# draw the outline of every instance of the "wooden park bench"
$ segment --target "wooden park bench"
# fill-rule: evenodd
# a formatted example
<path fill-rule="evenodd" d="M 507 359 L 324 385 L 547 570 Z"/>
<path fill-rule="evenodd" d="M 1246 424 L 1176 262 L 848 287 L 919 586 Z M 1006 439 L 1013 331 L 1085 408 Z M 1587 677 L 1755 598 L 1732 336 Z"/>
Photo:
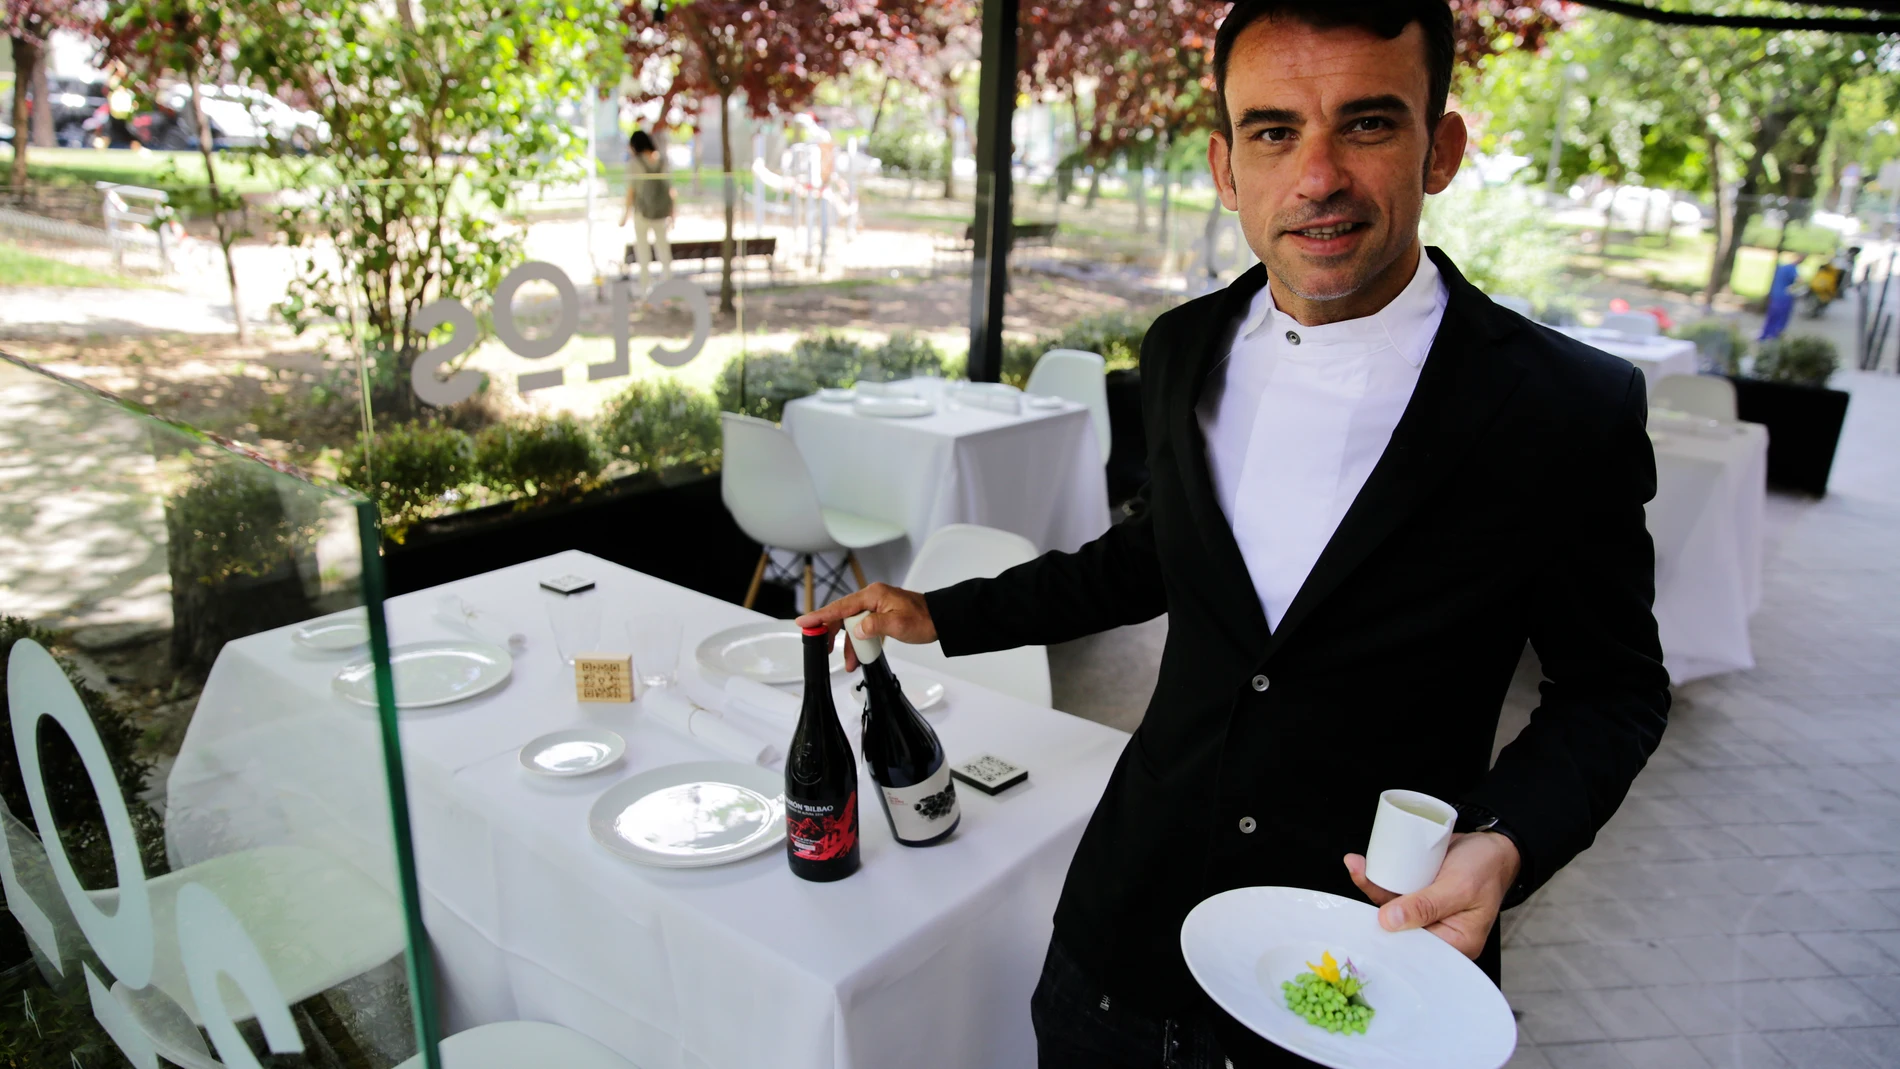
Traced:
<path fill-rule="evenodd" d="M 1054 222 L 1040 222 L 1022 223 L 1012 223 L 1011 240 L 1012 247 L 1022 247 L 1032 245 L 1051 246 L 1059 230 L 1059 224 Z M 963 241 L 973 248 L 975 239 L 974 223 L 966 226 Z"/>
<path fill-rule="evenodd" d="M 723 239 L 706 240 L 669 241 L 671 260 L 676 265 L 682 260 L 697 260 L 697 271 L 705 271 L 710 262 L 720 260 L 722 256 Z M 742 262 L 746 257 L 764 257 L 767 261 L 768 271 L 775 280 L 775 255 L 777 238 L 773 236 L 734 239 L 735 259 Z M 637 264 L 636 246 L 630 243 L 625 246 L 624 263 L 629 266 Z"/>

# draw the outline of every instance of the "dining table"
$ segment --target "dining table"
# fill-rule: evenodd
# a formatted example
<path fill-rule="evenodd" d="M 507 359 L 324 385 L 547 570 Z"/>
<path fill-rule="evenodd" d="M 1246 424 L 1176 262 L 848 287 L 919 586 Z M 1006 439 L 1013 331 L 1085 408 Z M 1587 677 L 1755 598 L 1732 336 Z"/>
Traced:
<path fill-rule="evenodd" d="M 905 529 L 907 538 L 858 552 L 868 578 L 901 584 L 911 560 L 932 532 L 951 524 L 978 524 L 1025 536 L 1040 551 L 1073 551 L 1107 531 L 1111 521 L 1103 457 L 1088 407 L 1078 403 L 1014 395 L 1014 403 L 991 407 L 958 399 L 954 385 L 937 379 L 895 384 L 929 402 L 929 414 L 907 418 L 871 415 L 851 397 L 808 396 L 786 404 L 782 421 L 811 471 L 824 506 L 886 521 Z M 1013 395 L 1004 388 L 984 399 L 1010 401 Z"/>
<path fill-rule="evenodd" d="M 889 659 L 909 693 L 939 682 L 944 698 L 925 712 L 953 764 L 990 754 L 1027 770 L 1028 779 L 993 796 L 958 785 L 962 824 L 946 842 L 918 850 L 897 845 L 876 806 L 861 814 L 861 871 L 836 883 L 809 883 L 792 875 L 782 846 L 714 868 L 648 867 L 610 850 L 589 831 L 590 808 L 619 782 L 677 764 L 723 756 L 661 714 L 684 703 L 704 706 L 734 732 L 764 741 L 755 765 L 784 752 L 783 728 L 720 700 L 727 680 L 695 654 L 707 636 L 736 627 L 791 625 L 574 550 L 388 599 L 383 607 L 396 653 L 419 643 L 515 639 L 504 682 L 465 700 L 397 713 L 413 851 L 445 1035 L 500 1020 L 547 1020 L 590 1036 L 643 1069 L 1029 1068 L 1036 1060 L 1028 1008 L 1070 858 L 1129 735 L 908 663 L 894 644 Z M 335 682 L 362 653 L 306 650 L 282 627 L 230 642 L 217 659 L 166 784 L 168 858 L 176 867 L 239 848 L 317 842 L 381 879 L 396 870 L 377 713 L 342 697 Z M 539 582 L 559 575 L 590 579 L 604 615 L 599 645 L 624 654 L 616 624 L 637 615 L 677 620 L 682 637 L 677 683 L 644 689 L 634 703 L 581 704 L 552 634 L 563 603 Z M 609 729 L 625 739 L 625 754 L 607 770 L 558 779 L 528 769 L 519 752 L 533 738 L 569 728 Z M 841 670 L 826 681 L 854 741 L 860 701 Z M 477 616 L 446 617 L 441 606 L 452 603 Z M 860 767 L 861 798 L 876 790 Z M 776 687 L 794 699 L 803 685 Z"/>
<path fill-rule="evenodd" d="M 1762 602 L 1768 433 L 1762 424 L 1714 420 L 1660 408 L 1650 410 L 1648 425 L 1656 460 L 1658 492 L 1645 509 L 1657 560 L 1654 610 L 1666 666 L 1674 684 L 1754 666 L 1748 622 Z"/>
<path fill-rule="evenodd" d="M 1640 335 L 1597 327 L 1575 326 L 1554 327 L 1558 332 L 1633 363 L 1644 375 L 1649 393 L 1653 395 L 1659 380 L 1668 375 L 1693 375 L 1698 373 L 1698 351 L 1694 341 L 1658 335 Z"/>

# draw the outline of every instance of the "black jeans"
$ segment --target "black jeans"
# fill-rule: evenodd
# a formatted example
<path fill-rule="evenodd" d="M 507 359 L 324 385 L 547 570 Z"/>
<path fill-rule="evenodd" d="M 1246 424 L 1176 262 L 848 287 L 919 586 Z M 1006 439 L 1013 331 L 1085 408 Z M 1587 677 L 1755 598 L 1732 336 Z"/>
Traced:
<path fill-rule="evenodd" d="M 1119 1004 L 1099 988 L 1054 940 L 1029 1008 L 1037 1040 L 1039 1069 L 1232 1069 L 1209 1026 L 1199 1019 L 1156 1019 Z"/>

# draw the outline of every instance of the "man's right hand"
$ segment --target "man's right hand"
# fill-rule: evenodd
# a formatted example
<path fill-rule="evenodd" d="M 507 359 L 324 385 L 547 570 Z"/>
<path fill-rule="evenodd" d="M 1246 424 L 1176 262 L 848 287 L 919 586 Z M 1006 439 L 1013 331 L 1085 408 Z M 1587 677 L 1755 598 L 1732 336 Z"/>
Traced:
<path fill-rule="evenodd" d="M 883 637 L 910 644 L 928 644 L 938 638 L 924 595 L 879 582 L 796 619 L 800 627 L 823 626 L 835 632 L 847 618 L 867 611 L 872 614 L 862 623 L 860 637 Z M 848 642 L 846 648 L 847 670 L 855 670 L 857 665 L 855 650 Z"/>

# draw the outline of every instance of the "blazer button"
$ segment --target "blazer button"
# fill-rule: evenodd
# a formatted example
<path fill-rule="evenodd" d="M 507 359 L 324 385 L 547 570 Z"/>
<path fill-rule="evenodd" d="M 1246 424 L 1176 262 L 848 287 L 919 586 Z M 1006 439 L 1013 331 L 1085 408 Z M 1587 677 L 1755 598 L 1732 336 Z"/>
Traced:
<path fill-rule="evenodd" d="M 1250 816 L 1243 816 L 1238 823 L 1239 830 L 1244 834 L 1250 834 L 1256 830 L 1257 824 L 1256 820 Z"/>
<path fill-rule="evenodd" d="M 1258 692 L 1265 692 L 1269 687 L 1269 682 L 1268 677 L 1263 674 L 1258 674 L 1252 678 L 1251 683 L 1253 689 Z"/>

